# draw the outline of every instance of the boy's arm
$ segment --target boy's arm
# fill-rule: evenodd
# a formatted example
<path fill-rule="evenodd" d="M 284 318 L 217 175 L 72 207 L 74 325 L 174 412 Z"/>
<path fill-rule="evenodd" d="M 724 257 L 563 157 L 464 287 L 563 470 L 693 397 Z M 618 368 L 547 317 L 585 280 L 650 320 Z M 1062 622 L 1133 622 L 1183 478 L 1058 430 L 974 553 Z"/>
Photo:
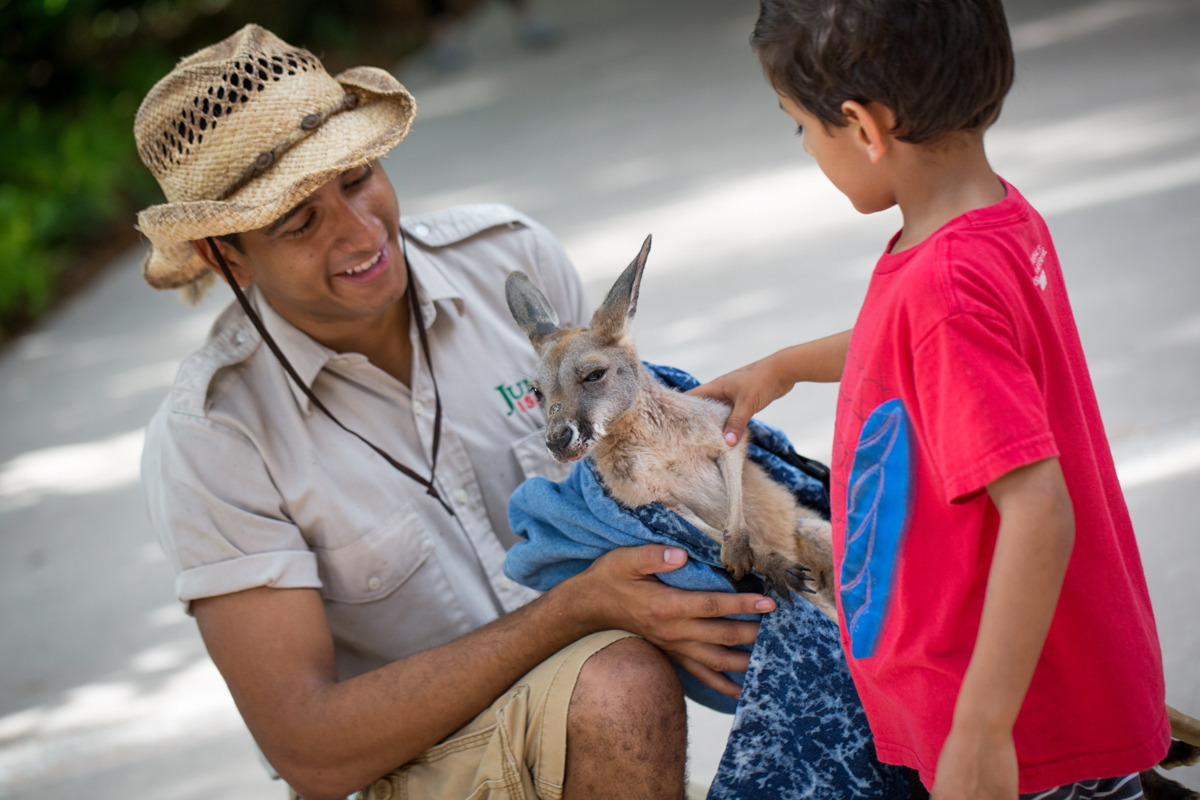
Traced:
<path fill-rule="evenodd" d="M 1074 541 L 1074 518 L 1071 502 L 1057 458 L 1050 458 L 1013 470 L 986 486 L 1001 518 L 975 648 L 956 703 L 952 727 L 939 757 L 932 800 L 1017 800 L 1019 774 L 1012 733 L 1053 617 Z"/>
<path fill-rule="evenodd" d="M 789 392 L 795 384 L 802 381 L 819 382 L 835 382 L 841 379 L 848 349 L 851 331 L 847 330 L 824 338 L 786 348 L 693 389 L 689 393 L 718 400 L 734 407 L 725 425 L 725 439 L 732 446 L 740 439 L 750 418 L 770 403 Z"/>

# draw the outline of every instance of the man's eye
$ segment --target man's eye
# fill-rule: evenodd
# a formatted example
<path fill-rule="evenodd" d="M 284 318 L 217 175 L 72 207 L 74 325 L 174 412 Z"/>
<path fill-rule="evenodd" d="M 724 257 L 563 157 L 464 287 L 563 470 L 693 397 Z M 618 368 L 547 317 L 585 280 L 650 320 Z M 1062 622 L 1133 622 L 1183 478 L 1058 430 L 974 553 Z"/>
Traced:
<path fill-rule="evenodd" d="M 606 369 L 598 369 L 591 372 L 584 378 L 584 382 L 593 382 L 598 381 L 603 378 L 607 371 Z"/>
<path fill-rule="evenodd" d="M 373 173 L 373 169 L 372 165 L 368 164 L 361 168 L 362 172 L 360 176 L 352 180 L 349 185 L 356 185 L 365 182 Z"/>
<path fill-rule="evenodd" d="M 289 237 L 294 237 L 302 235 L 306 230 L 310 228 L 315 215 L 309 214 L 303 225 L 298 228 L 285 232 L 285 235 Z"/>

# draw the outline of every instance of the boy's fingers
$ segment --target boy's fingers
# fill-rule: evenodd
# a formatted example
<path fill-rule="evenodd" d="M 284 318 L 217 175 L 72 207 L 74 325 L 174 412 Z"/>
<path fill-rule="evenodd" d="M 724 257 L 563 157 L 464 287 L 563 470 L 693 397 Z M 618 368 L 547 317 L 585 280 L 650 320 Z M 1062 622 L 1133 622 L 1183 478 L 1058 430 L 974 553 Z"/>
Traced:
<path fill-rule="evenodd" d="M 724 428 L 724 439 L 729 446 L 734 446 L 740 440 L 753 413 L 748 407 L 749 403 L 739 402 L 726 420 Z"/>

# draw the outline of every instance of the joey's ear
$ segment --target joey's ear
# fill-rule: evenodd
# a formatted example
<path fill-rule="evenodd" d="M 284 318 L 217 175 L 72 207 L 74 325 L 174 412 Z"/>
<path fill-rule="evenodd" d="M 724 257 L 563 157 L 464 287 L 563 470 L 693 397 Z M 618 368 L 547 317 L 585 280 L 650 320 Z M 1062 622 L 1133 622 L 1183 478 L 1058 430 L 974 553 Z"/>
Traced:
<path fill-rule="evenodd" d="M 652 237 L 648 234 L 638 255 L 615 282 L 601 306 L 596 310 L 589 326 L 618 339 L 623 334 L 628 323 L 635 315 L 641 279 L 651 245 Z"/>
<path fill-rule="evenodd" d="M 540 355 L 541 345 L 546 337 L 558 331 L 558 317 L 551 304 L 545 296 L 530 280 L 524 272 L 516 271 L 508 275 L 505 286 L 506 299 L 511 313 L 518 325 L 529 338 Z"/>

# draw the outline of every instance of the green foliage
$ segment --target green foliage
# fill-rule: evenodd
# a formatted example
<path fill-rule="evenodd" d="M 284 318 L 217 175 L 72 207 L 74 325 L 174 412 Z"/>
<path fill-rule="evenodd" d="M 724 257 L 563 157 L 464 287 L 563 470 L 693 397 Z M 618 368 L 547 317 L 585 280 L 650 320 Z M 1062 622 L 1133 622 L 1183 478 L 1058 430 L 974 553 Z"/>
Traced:
<path fill-rule="evenodd" d="M 0 334 L 44 312 L 56 297 L 56 276 L 77 254 L 120 225 L 131 225 L 137 209 L 163 199 L 155 181 L 137 158 L 132 131 L 133 117 L 142 98 L 179 58 L 229 35 L 247 22 L 258 22 L 293 44 L 304 46 L 321 56 L 332 73 L 352 64 L 374 64 L 387 68 L 420 44 L 427 32 L 421 0 L 205 0 L 0 0 L 0 207 Z"/>

